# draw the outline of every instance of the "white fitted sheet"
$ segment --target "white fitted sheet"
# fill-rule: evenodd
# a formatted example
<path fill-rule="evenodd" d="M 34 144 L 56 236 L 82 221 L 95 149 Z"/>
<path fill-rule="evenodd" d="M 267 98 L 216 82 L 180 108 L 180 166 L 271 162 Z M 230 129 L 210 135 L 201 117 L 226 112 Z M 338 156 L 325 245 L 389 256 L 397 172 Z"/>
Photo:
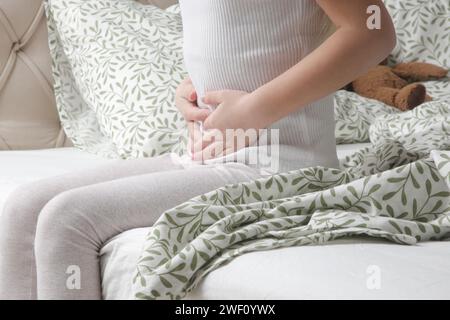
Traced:
<path fill-rule="evenodd" d="M 189 295 L 187 299 L 450 299 L 450 242 L 435 242 L 423 243 L 416 246 L 403 246 L 374 239 L 354 238 L 337 241 L 321 246 L 298 247 L 245 254 L 208 275 L 196 290 Z M 103 277 L 103 291 L 105 299 L 132 299 L 131 282 L 144 240 L 151 228 L 129 230 L 114 238 L 105 245 L 101 252 L 101 265 Z M 338 146 L 338 154 L 340 159 L 368 145 L 366 144 Z M 380 275 L 379 288 L 370 285 L 373 276 Z"/>
<path fill-rule="evenodd" d="M 11 192 L 16 188 L 22 184 L 49 177 L 62 174 L 91 166 L 99 165 L 110 161 L 74 148 L 63 148 L 59 149 L 51 149 L 27 151 L 0 151 L 0 212 L 1 212 L 5 201 Z"/>
<path fill-rule="evenodd" d="M 358 238 L 338 241 L 322 246 L 299 247 L 247 254 L 237 258 L 227 265 L 211 273 L 188 298 L 196 299 L 339 299 L 450 299 L 450 242 L 432 242 L 410 247 L 397 245 L 382 241 Z M 10 151 L 0 152 L 0 211 L 4 201 L 14 188 L 24 183 L 104 163 L 110 161 L 72 148 L 31 151 Z M 150 228 L 131 230 L 115 237 L 105 245 L 101 252 L 104 297 L 110 299 L 131 299 L 131 278 L 145 237 Z M 380 289 L 368 290 L 367 283 L 371 266 L 380 272 Z M 368 144 L 338 146 L 338 153 L 340 158 L 348 155 Z"/>
<path fill-rule="evenodd" d="M 24 151 L 0 151 L 0 212 L 7 197 L 14 189 L 22 184 L 81 169 L 111 161 L 95 155 L 87 153 L 75 148 L 61 148 L 59 149 L 51 149 Z M 354 145 L 343 145 L 338 147 L 338 152 L 341 158 L 367 145 L 368 144 L 356 144 Z"/>
<path fill-rule="evenodd" d="M 250 253 L 238 257 L 228 264 L 212 272 L 200 284 L 188 297 L 188 299 L 222 299 L 226 300 L 237 299 L 355 299 L 450 299 L 450 241 L 422 243 L 416 246 L 403 246 L 376 239 L 355 238 L 335 241 L 326 245 L 297 247 Z M 132 299 L 131 281 L 142 244 L 150 228 L 129 230 L 116 237 L 103 247 L 101 254 L 104 299 Z M 377 276 L 379 274 L 379 281 L 371 282 Z"/>

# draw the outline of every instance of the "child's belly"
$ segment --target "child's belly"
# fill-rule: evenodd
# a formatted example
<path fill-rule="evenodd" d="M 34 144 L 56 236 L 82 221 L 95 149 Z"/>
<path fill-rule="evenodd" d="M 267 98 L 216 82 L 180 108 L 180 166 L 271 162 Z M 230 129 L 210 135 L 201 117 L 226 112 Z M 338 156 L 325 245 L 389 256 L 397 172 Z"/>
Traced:
<path fill-rule="evenodd" d="M 286 0 L 181 0 L 184 32 L 184 51 L 186 67 L 200 95 L 207 91 L 224 89 L 233 90 L 253 91 L 281 74 L 296 64 L 323 41 L 329 26 L 329 20 L 316 4 L 308 4 L 310 1 Z"/>
<path fill-rule="evenodd" d="M 280 50 L 268 50 L 264 52 L 256 52 L 259 50 L 252 50 L 237 52 L 222 52 L 213 48 L 208 48 L 203 50 L 186 50 L 185 56 L 186 66 L 195 87 L 200 97 L 204 95 L 205 92 L 219 90 L 239 90 L 251 92 L 272 80 L 292 67 L 302 59 L 301 50 L 297 50 L 297 55 L 289 54 Z"/>
<path fill-rule="evenodd" d="M 225 90 L 239 90 L 251 92 L 274 79 L 298 63 L 308 54 L 320 45 L 330 32 L 330 21 L 317 5 L 315 1 L 285 0 L 180 0 L 183 17 L 184 35 L 184 51 L 186 67 L 200 98 L 208 91 Z M 333 100 L 331 96 L 300 109 L 269 127 L 279 135 L 280 159 L 291 159 L 283 162 L 292 162 L 292 166 L 284 165 L 289 169 L 297 167 L 296 163 L 325 165 L 338 163 L 335 151 Z M 202 105 L 199 98 L 200 107 L 210 107 Z"/>

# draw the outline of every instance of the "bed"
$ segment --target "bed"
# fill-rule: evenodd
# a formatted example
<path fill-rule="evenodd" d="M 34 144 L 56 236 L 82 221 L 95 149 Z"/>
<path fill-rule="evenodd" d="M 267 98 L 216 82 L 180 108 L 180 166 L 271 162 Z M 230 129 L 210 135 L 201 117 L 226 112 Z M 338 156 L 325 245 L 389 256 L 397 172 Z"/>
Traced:
<path fill-rule="evenodd" d="M 186 299 L 450 299 L 450 242 L 426 242 L 411 246 L 404 246 L 381 240 L 355 237 L 331 242 L 325 245 L 296 247 L 249 253 L 236 258 L 231 262 L 209 274 Z M 0 59 L 0 151 L 0 163 L 0 214 L 6 199 L 14 189 L 22 184 L 88 167 L 105 164 L 109 161 L 73 148 L 61 127 L 52 93 L 50 59 L 42 0 L 0 0 L 0 10 L 8 19 L 0 19 L 1 34 Z M 105 244 L 100 253 L 103 293 L 104 299 L 133 299 L 132 278 L 145 239 L 151 228 L 142 228 L 128 231 L 116 236 Z M 366 144 L 351 144 L 338 146 L 339 157 L 343 158 L 366 146 Z M 165 7 L 175 2 L 171 0 L 141 0 L 145 2 L 154 3 Z M 26 94 L 16 88 L 24 88 L 28 90 Z"/>
<path fill-rule="evenodd" d="M 251 300 L 258 299 L 265 300 L 342 299 L 346 300 L 367 299 L 450 299 L 450 242 L 429 242 L 414 246 L 401 246 L 378 240 L 356 238 L 334 241 L 326 245 L 297 247 L 250 253 L 237 258 L 230 263 L 214 271 L 189 295 L 187 299 Z M 131 299 L 131 278 L 140 254 L 140 245 L 150 229 L 133 229 L 118 236 L 105 245 L 101 252 L 101 260 L 103 276 L 104 299 Z"/>
<path fill-rule="evenodd" d="M 450 299 L 450 242 L 428 242 L 413 246 L 401 246 L 376 239 L 355 238 L 331 242 L 327 245 L 296 247 L 246 254 L 208 275 L 196 290 L 189 295 L 187 299 Z M 11 191 L 21 184 L 87 167 L 101 165 L 110 161 L 72 148 L 63 148 L 31 151 L 12 151 L 0 152 L 0 209 Z M 136 262 L 140 255 L 143 242 L 150 229 L 141 228 L 124 232 L 107 242 L 100 253 L 101 261 L 103 293 L 105 299 L 132 299 L 131 278 L 136 267 Z M 338 146 L 340 159 L 365 146 L 364 144 Z"/>
<path fill-rule="evenodd" d="M 295 247 L 267 251 L 247 253 L 208 275 L 186 299 L 209 299 L 228 300 L 239 299 L 248 300 L 259 299 L 263 300 L 278 299 L 294 300 L 299 299 L 342 299 L 346 300 L 367 299 L 450 299 L 450 241 L 421 243 L 415 246 L 402 246 L 381 240 L 356 237 L 331 242 L 327 245 Z M 133 299 L 131 279 L 136 267 L 136 262 L 140 256 L 143 243 L 151 228 L 140 228 L 125 232 L 110 240 L 100 252 L 101 262 L 103 294 L 105 299 Z M 366 144 L 338 145 L 338 155 L 341 159 L 368 145 Z"/>

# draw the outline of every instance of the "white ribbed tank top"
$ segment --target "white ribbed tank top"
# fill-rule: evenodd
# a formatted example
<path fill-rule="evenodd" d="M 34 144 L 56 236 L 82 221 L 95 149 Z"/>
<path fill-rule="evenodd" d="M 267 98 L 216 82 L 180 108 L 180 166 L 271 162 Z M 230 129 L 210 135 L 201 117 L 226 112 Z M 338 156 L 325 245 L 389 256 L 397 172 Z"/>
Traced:
<path fill-rule="evenodd" d="M 314 0 L 180 0 L 184 31 L 184 46 L 185 64 L 199 96 L 203 96 L 205 92 L 225 89 L 251 92 L 275 78 L 293 66 L 321 44 L 329 35 L 332 28 L 331 22 Z M 336 151 L 333 97 L 329 96 L 305 107 L 274 124 L 270 128 L 279 129 L 280 155 L 280 172 L 318 165 L 332 167 L 338 167 Z"/>

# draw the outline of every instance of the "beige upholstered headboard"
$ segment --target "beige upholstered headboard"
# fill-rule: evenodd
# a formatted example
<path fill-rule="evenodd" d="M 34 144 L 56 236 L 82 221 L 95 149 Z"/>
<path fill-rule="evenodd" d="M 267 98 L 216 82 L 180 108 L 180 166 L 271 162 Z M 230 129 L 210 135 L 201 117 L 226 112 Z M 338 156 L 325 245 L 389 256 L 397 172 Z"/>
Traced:
<path fill-rule="evenodd" d="M 53 148 L 71 145 L 61 127 L 56 109 L 52 86 L 51 63 L 48 45 L 46 23 L 42 0 L 0 0 L 0 150 Z M 144 3 L 154 4 L 164 8 L 177 2 L 176 0 L 137 0 Z"/>

